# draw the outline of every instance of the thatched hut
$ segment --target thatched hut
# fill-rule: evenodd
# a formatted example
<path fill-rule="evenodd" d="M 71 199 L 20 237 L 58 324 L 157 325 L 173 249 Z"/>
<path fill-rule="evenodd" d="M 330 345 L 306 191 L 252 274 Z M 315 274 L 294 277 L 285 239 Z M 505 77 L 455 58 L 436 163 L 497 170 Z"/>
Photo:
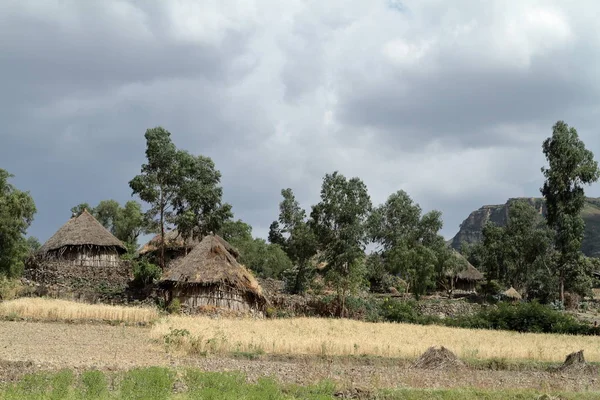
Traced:
<path fill-rule="evenodd" d="M 451 290 L 460 290 L 468 292 L 474 292 L 476 288 L 477 283 L 484 280 L 484 275 L 471 264 L 466 258 L 456 251 L 453 251 L 454 256 L 459 258 L 464 263 L 464 268 L 457 272 L 447 271 L 446 276 L 450 281 Z"/>
<path fill-rule="evenodd" d="M 190 238 L 184 240 L 180 233 L 176 230 L 172 230 L 165 233 L 164 243 L 165 265 L 168 266 L 174 261 L 187 255 L 199 242 L 198 240 Z M 155 236 L 138 251 L 139 255 L 149 258 L 153 262 L 158 264 L 158 260 L 160 259 L 160 251 L 161 235 L 159 234 Z"/>
<path fill-rule="evenodd" d="M 518 301 L 522 299 L 521 295 L 515 288 L 511 286 L 510 288 L 502 293 L 503 297 L 504 297 L 512 301 Z"/>
<path fill-rule="evenodd" d="M 163 275 L 158 285 L 164 292 L 167 303 L 177 298 L 186 311 L 193 312 L 202 306 L 214 306 L 235 311 L 246 311 L 263 313 L 266 302 L 261 287 L 250 271 L 236 261 L 238 253 L 232 246 L 219 236 L 211 234 L 203 238 L 201 242 L 185 257 L 175 262 Z"/>
<path fill-rule="evenodd" d="M 73 287 L 98 286 L 125 285 L 131 278 L 129 264 L 121 260 L 120 255 L 127 251 L 125 245 L 96 220 L 88 211 L 84 210 L 80 215 L 74 216 L 68 221 L 49 239 L 42 246 L 28 261 L 25 272 L 25 277 L 36 282 L 46 284 L 56 284 Z"/>

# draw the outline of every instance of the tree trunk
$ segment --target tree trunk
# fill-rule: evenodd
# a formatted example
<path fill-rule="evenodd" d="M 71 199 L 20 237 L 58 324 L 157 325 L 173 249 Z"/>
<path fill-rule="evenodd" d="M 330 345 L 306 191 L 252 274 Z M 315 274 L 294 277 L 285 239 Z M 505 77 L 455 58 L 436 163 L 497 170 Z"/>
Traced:
<path fill-rule="evenodd" d="M 561 275 L 559 279 L 559 294 L 561 303 L 564 305 L 564 277 L 561 272 Z"/>
<path fill-rule="evenodd" d="M 160 222 L 161 228 L 160 261 L 160 266 L 163 271 L 165 268 L 165 252 L 164 250 L 165 246 L 165 242 L 164 219 L 164 200 L 162 190 L 161 188 L 160 199 Z"/>

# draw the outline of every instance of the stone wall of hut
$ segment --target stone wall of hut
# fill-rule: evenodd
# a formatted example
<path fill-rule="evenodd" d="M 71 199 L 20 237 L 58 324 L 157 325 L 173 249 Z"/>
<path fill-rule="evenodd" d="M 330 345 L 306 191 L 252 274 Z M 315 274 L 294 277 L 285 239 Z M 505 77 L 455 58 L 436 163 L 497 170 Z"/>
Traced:
<path fill-rule="evenodd" d="M 58 297 L 94 299 L 106 295 L 117 294 L 124 291 L 133 277 L 131 263 L 121 260 L 117 251 L 113 248 L 86 247 L 65 249 L 47 254 L 43 257 L 37 257 L 29 260 L 24 272 L 24 278 L 36 285 L 40 294 Z"/>
<path fill-rule="evenodd" d="M 200 285 L 184 285 L 186 284 L 172 287 L 166 291 L 168 302 L 178 298 L 183 309 L 187 312 L 192 313 L 201 308 L 207 306 L 211 306 L 228 309 L 232 311 L 241 312 L 263 312 L 254 295 L 250 292 L 244 291 L 225 285 L 212 285 L 208 286 Z"/>

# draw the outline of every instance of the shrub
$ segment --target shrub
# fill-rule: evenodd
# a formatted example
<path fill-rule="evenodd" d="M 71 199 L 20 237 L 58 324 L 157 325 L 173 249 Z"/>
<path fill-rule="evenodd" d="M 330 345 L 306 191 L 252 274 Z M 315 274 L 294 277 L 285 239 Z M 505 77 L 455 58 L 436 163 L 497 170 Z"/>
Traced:
<path fill-rule="evenodd" d="M 162 271 L 160 267 L 152 263 L 145 259 L 133 262 L 133 268 L 134 282 L 139 285 L 144 286 L 154 282 L 154 280 L 159 279 L 161 275 Z"/>
<path fill-rule="evenodd" d="M 555 310 L 548 306 L 540 304 L 536 302 L 528 303 L 500 303 L 497 307 L 487 310 L 483 310 L 472 316 L 446 320 L 447 325 L 459 327 L 481 329 L 494 329 L 515 331 L 522 332 L 545 333 L 572 334 L 591 334 L 593 330 L 589 326 L 578 321 L 572 316 Z"/>
<path fill-rule="evenodd" d="M 173 298 L 169 303 L 166 308 L 166 311 L 171 314 L 179 314 L 181 311 L 181 303 L 179 299 L 177 298 Z"/>
<path fill-rule="evenodd" d="M 21 292 L 23 288 L 19 280 L 15 279 L 10 279 L 0 274 L 0 300 L 11 300 L 17 298 Z"/>

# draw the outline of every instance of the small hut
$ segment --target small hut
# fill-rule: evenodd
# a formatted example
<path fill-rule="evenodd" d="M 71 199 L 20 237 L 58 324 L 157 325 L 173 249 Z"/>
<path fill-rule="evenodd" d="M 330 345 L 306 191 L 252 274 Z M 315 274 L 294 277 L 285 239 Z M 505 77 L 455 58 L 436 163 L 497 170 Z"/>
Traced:
<path fill-rule="evenodd" d="M 165 233 L 165 265 L 168 266 L 174 261 L 187 255 L 199 242 L 198 240 L 190 238 L 184 240 L 180 233 L 176 230 L 172 230 Z M 153 262 L 158 264 L 158 260 L 160 259 L 160 249 L 161 235 L 159 234 L 155 236 L 139 250 L 138 255 L 147 257 Z"/>
<path fill-rule="evenodd" d="M 124 286 L 130 279 L 130 265 L 120 259 L 120 255 L 126 252 L 125 245 L 96 220 L 88 211 L 84 210 L 80 215 L 74 216 L 68 221 L 49 239 L 42 246 L 28 261 L 25 270 L 25 277 L 35 282 L 46 284 L 53 284 L 81 288 L 87 285 L 91 287 L 101 285 L 109 286 L 113 284 Z"/>
<path fill-rule="evenodd" d="M 503 297 L 504 297 L 512 301 L 518 301 L 522 299 L 522 297 L 520 293 L 513 287 L 511 286 L 509 289 L 502 293 Z"/>
<path fill-rule="evenodd" d="M 463 262 L 465 266 L 461 271 L 457 272 L 447 271 L 446 276 L 450 281 L 450 286 L 452 290 L 459 290 L 467 292 L 474 292 L 478 282 L 484 280 L 484 275 L 471 264 L 466 258 L 456 251 L 452 253 Z"/>
<path fill-rule="evenodd" d="M 266 301 L 259 284 L 250 271 L 236 261 L 239 252 L 218 235 L 210 234 L 202 239 L 187 256 L 173 263 L 171 267 L 164 273 L 159 283 L 159 287 L 164 291 L 165 300 L 169 303 L 176 298 L 190 313 L 204 306 L 214 306 L 237 311 L 264 312 Z"/>

